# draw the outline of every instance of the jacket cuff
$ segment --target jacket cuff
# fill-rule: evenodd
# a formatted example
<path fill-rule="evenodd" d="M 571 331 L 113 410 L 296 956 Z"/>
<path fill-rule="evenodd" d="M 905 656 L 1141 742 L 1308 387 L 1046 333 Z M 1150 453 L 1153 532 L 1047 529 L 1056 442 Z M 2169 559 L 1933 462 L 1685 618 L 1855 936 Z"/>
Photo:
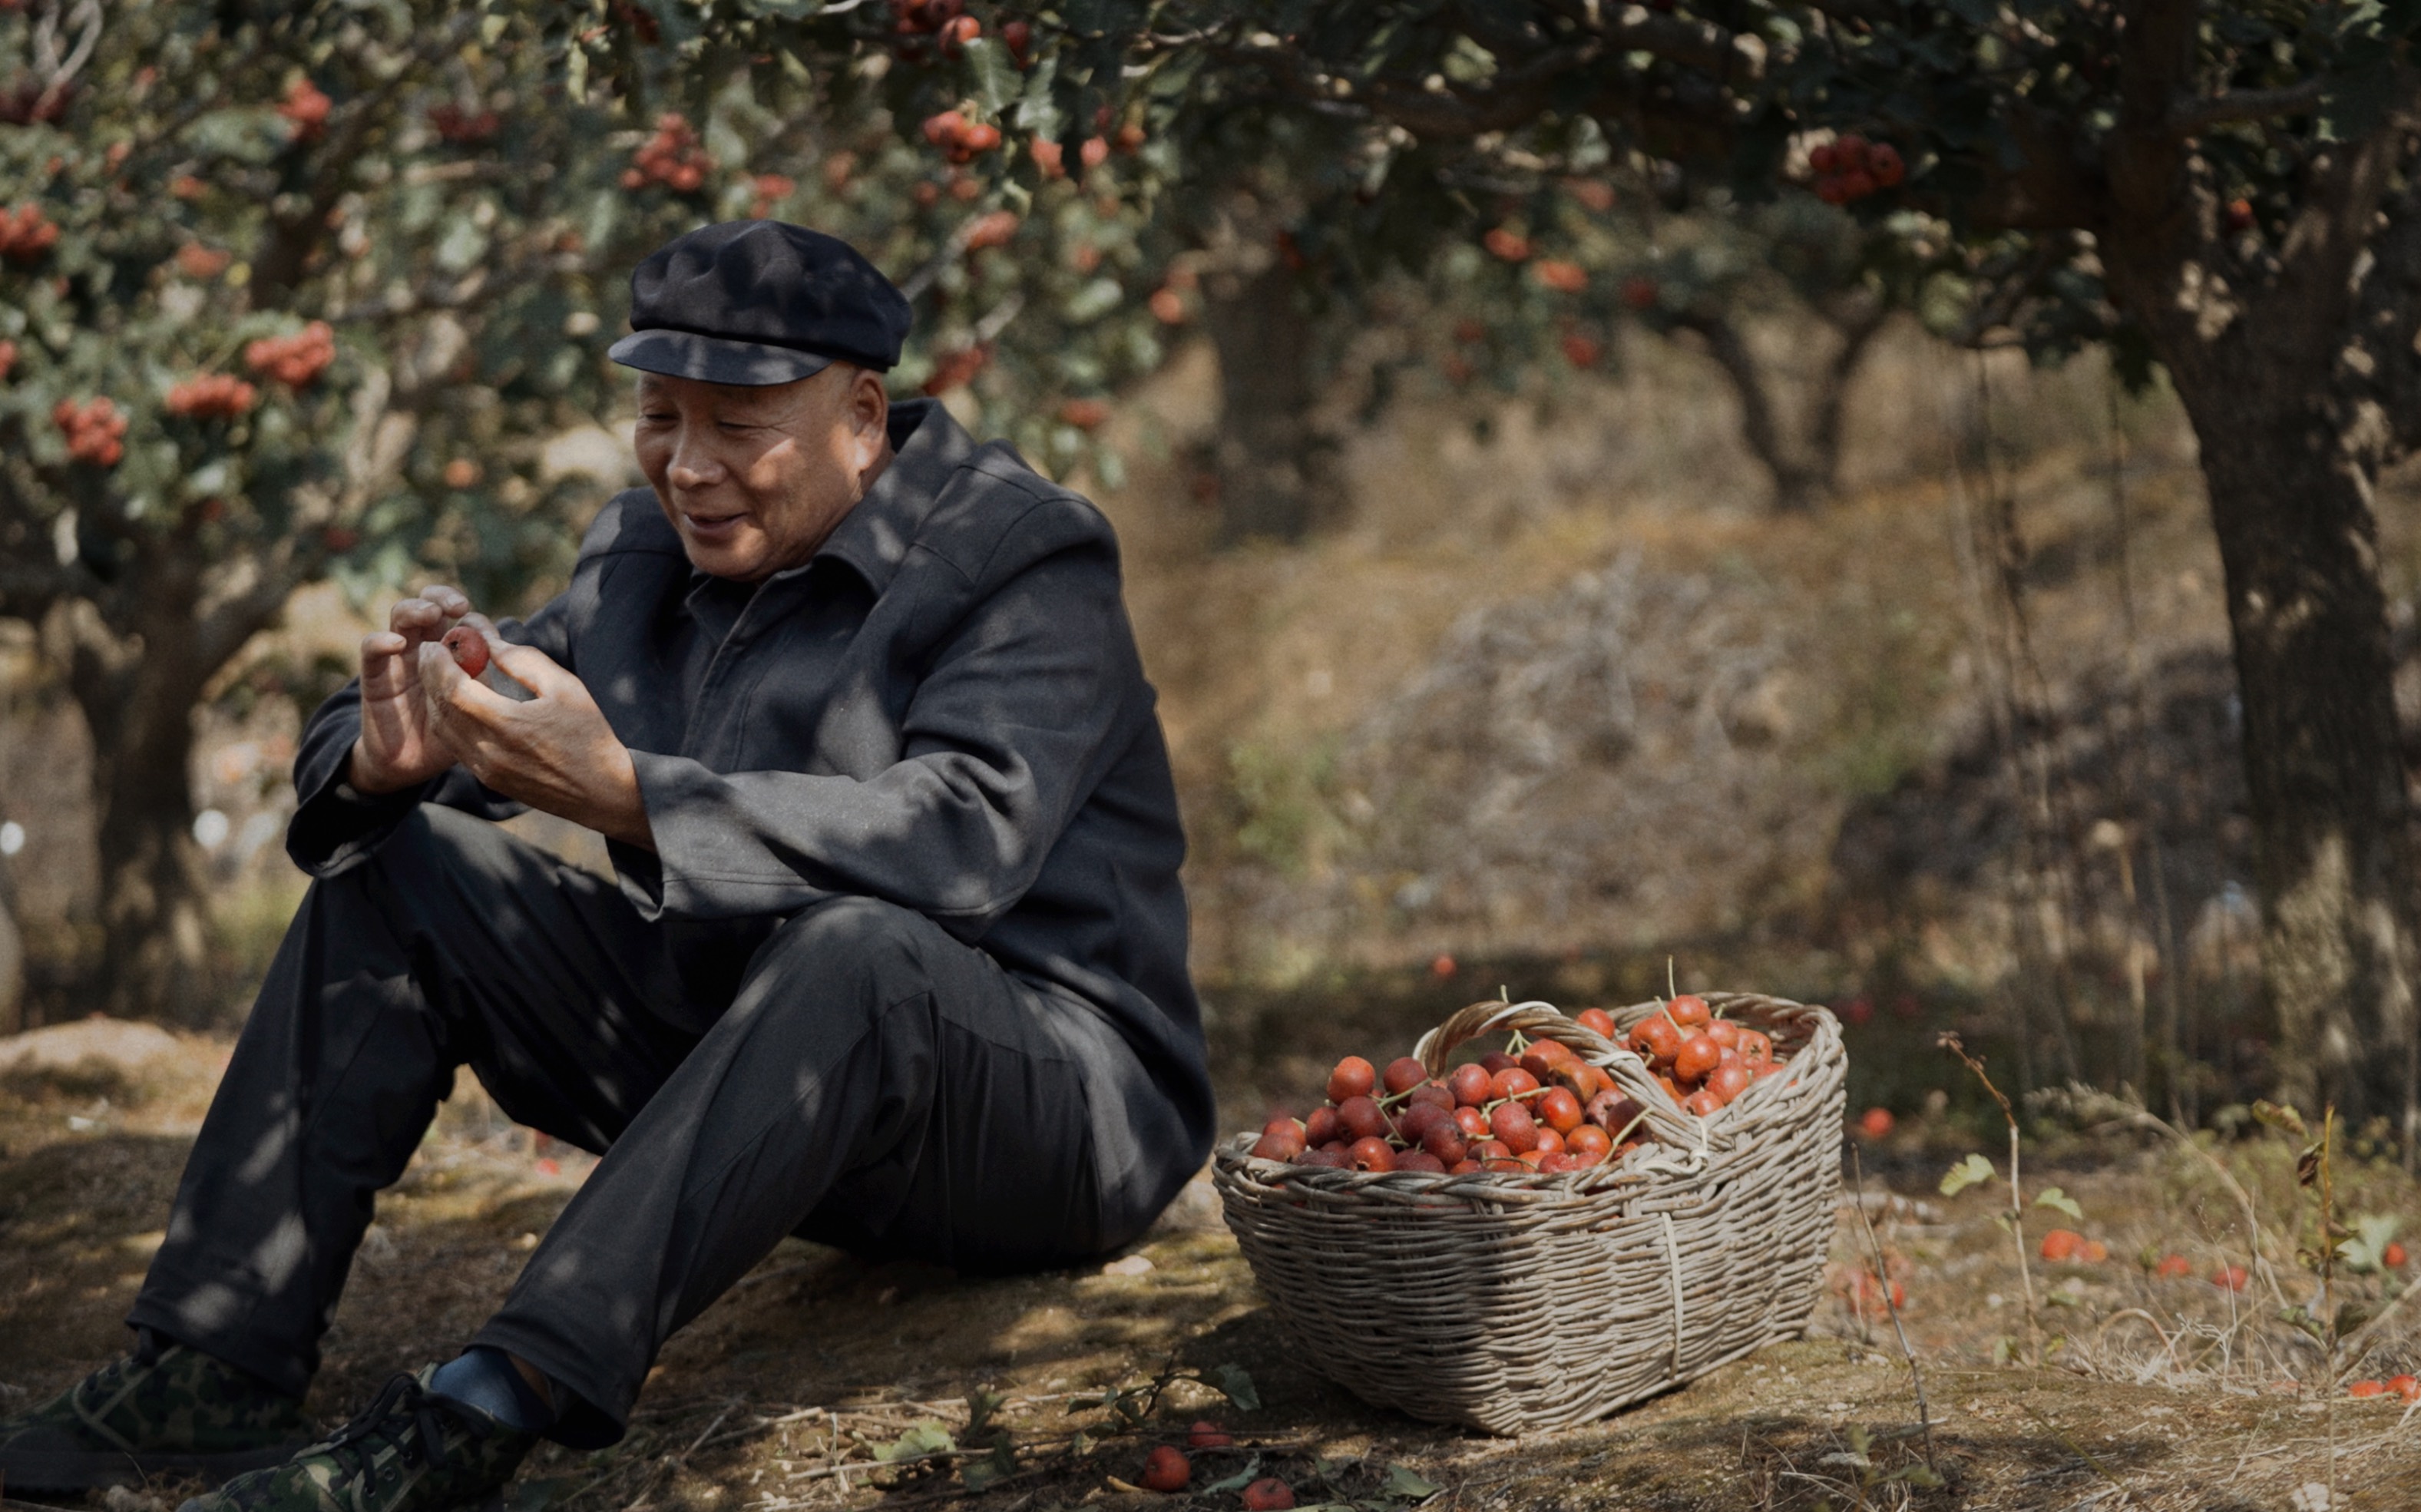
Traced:
<path fill-rule="evenodd" d="M 287 832 L 286 850 L 297 866 L 317 879 L 340 875 L 368 856 L 416 809 L 434 787 L 434 782 L 389 794 L 363 794 L 345 780 L 349 762 L 339 760 L 316 789 L 303 796 Z"/>

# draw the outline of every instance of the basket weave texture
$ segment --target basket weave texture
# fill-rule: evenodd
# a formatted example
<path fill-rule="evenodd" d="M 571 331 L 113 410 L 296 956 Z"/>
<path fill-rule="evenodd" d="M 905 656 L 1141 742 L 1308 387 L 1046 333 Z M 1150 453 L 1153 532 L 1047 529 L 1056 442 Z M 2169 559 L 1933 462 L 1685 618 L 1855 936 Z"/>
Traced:
<path fill-rule="evenodd" d="M 1437 1076 L 1464 1040 L 1507 1031 L 1559 1040 L 1611 1075 L 1620 1091 L 1643 1106 L 1656 1140 L 1616 1163 L 1564 1175 L 1369 1173 L 1294 1165 L 1252 1157 L 1252 1133 L 1223 1144 L 1214 1154 L 1214 1180 L 1226 1222 L 1302 1361 L 1369 1402 L 1422 1418 L 1507 1435 L 1589 1422 L 1677 1386 L 1803 1329 L 1817 1299 L 1837 1197 L 1846 1059 L 1836 1021 L 1826 1009 L 1753 993 L 1703 993 L 1717 1014 L 1771 1035 L 1787 1070 L 1757 1082 L 1713 1117 L 1700 1119 L 1677 1108 L 1640 1059 L 1541 1003 L 1475 1003 L 1423 1037 L 1414 1052 Z M 1649 1002 L 1613 1014 L 1622 1032 L 1662 1008 Z"/>

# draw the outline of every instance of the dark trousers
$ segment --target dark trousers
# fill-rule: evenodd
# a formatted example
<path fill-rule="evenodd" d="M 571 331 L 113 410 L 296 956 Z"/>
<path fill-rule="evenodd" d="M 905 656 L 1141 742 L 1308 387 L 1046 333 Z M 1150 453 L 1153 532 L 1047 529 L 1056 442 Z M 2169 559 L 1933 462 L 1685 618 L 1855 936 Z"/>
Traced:
<path fill-rule="evenodd" d="M 553 1436 L 583 1448 L 615 1439 L 663 1342 L 754 1266 L 784 1235 L 979 1270 L 1039 1269 L 1097 1257 L 1136 1238 L 1191 1174 L 1187 1138 L 1165 1099 L 1106 1020 L 1076 1001 L 1033 987 L 915 912 L 867 898 L 838 897 L 762 927 L 702 1005 L 695 971 L 613 886 L 463 813 L 424 806 L 363 865 L 312 886 L 274 960 L 187 1164 L 164 1241 L 129 1318 L 302 1395 L 378 1192 L 398 1178 L 465 1063 L 512 1118 L 603 1156 L 476 1340 L 527 1358 L 579 1398 Z"/>

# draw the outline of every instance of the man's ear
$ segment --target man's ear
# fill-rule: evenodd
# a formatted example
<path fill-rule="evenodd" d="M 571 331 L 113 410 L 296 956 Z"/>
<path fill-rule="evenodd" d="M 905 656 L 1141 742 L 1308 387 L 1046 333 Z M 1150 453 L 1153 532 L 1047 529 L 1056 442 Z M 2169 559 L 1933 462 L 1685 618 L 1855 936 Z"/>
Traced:
<path fill-rule="evenodd" d="M 874 465 L 887 441 L 888 405 L 887 390 L 881 374 L 869 368 L 852 368 L 847 402 L 851 429 L 862 452 L 860 468 Z"/>

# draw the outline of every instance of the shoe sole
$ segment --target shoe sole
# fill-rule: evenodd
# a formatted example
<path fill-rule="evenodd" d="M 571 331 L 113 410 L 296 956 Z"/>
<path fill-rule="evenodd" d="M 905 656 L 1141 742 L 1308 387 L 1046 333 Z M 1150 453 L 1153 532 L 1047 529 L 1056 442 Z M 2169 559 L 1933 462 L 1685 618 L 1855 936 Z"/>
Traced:
<path fill-rule="evenodd" d="M 139 1485 L 163 1475 L 200 1475 L 215 1484 L 248 1471 L 280 1464 L 310 1442 L 301 1440 L 257 1450 L 207 1454 L 133 1454 L 113 1451 L 34 1452 L 0 1453 L 0 1483 L 13 1491 L 65 1492 Z"/>

